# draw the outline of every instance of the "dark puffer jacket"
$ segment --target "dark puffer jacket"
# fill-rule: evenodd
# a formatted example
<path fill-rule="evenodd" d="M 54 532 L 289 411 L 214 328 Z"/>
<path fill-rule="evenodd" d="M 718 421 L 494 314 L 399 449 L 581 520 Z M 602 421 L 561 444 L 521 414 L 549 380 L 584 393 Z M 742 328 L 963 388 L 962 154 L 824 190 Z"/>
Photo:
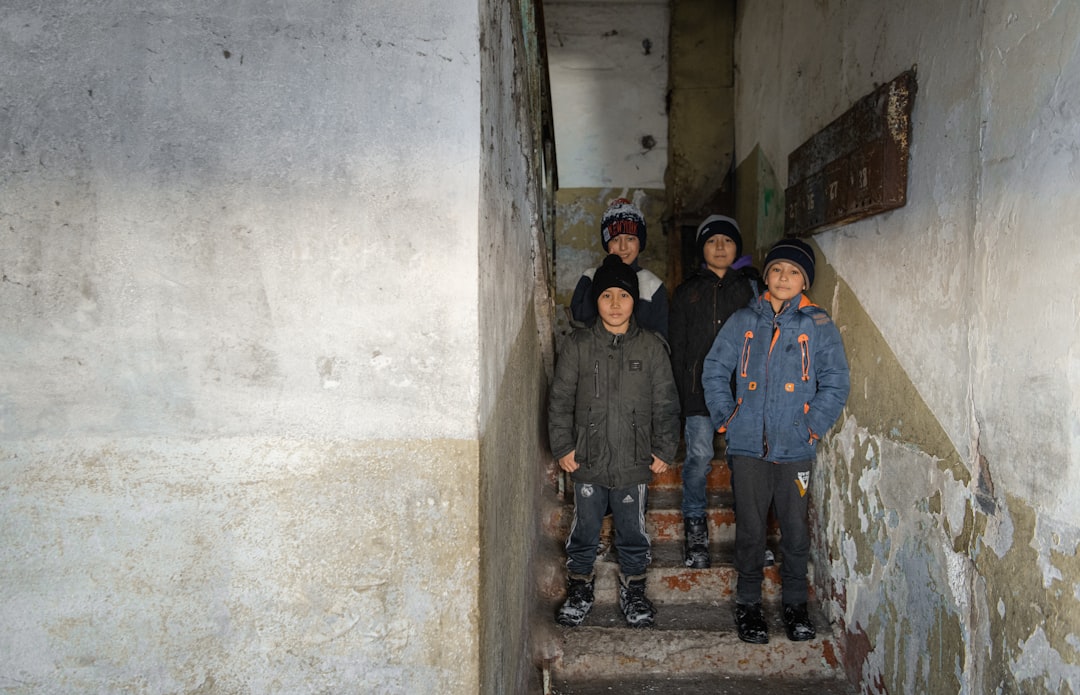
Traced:
<path fill-rule="evenodd" d="M 755 268 L 746 267 L 736 270 L 728 270 L 722 278 L 705 268 L 700 269 L 677 288 L 671 305 L 669 331 L 673 371 L 679 393 L 682 417 L 709 416 L 701 383 L 702 364 L 724 322 L 737 310 L 746 306 L 761 292 L 760 276 Z"/>
<path fill-rule="evenodd" d="M 670 464 L 674 460 L 679 439 L 678 401 L 666 345 L 660 337 L 637 326 L 636 319 L 632 319 L 627 333 L 619 335 L 610 334 L 598 320 L 593 326 L 576 330 L 563 345 L 557 362 L 549 399 L 549 436 L 551 451 L 558 460 L 573 450 L 580 467 L 571 475 L 575 482 L 620 487 L 650 482 L 653 474 L 650 469 L 653 455 Z"/>

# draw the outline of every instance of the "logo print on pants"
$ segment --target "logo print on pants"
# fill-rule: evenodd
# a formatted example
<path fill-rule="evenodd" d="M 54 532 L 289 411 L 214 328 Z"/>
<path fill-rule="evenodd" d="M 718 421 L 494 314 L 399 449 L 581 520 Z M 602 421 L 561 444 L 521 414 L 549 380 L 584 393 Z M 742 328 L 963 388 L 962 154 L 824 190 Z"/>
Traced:
<path fill-rule="evenodd" d="M 802 471 L 797 474 L 797 479 L 796 483 L 801 497 L 806 495 L 809 483 L 810 473 L 809 471 Z"/>
<path fill-rule="evenodd" d="M 592 496 L 594 492 L 593 486 L 590 484 L 585 484 L 581 486 L 580 491 L 582 497 L 587 498 Z"/>

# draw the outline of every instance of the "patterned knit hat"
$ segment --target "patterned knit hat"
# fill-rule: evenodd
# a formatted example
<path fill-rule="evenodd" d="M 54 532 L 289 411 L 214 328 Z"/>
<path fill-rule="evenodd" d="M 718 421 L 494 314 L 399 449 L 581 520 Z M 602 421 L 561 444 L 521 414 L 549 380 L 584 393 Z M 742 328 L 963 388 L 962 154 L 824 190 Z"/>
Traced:
<path fill-rule="evenodd" d="M 646 223 L 640 210 L 630 201 L 624 198 L 618 198 L 610 202 L 601 220 L 601 239 L 604 250 L 608 252 L 611 239 L 622 234 L 626 234 L 637 237 L 639 241 L 639 251 L 644 252 L 646 244 Z"/>

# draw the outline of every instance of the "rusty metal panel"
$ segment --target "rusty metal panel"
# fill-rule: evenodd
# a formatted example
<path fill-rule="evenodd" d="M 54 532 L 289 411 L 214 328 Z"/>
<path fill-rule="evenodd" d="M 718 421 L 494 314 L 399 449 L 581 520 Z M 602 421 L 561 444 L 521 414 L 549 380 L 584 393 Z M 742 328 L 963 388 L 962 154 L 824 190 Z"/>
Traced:
<path fill-rule="evenodd" d="M 785 190 L 786 204 L 785 231 L 787 235 L 806 236 L 905 205 L 912 108 L 917 86 L 914 71 L 907 71 L 858 101 L 855 105 L 792 152 L 789 158 L 788 186 Z"/>

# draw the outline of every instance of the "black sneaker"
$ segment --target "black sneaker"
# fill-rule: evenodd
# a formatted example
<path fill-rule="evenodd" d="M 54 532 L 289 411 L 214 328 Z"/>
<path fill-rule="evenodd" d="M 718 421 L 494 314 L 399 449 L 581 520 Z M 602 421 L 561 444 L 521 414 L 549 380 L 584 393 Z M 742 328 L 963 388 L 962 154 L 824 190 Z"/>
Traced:
<path fill-rule="evenodd" d="M 755 644 L 768 644 L 768 631 L 760 603 L 748 604 L 736 603 L 735 612 L 735 619 L 739 637 L 742 641 Z"/>
<path fill-rule="evenodd" d="M 813 639 L 816 635 L 816 630 L 808 614 L 807 606 L 804 602 L 799 604 L 784 604 L 783 609 L 783 618 L 788 638 L 792 641 L 805 641 Z"/>
<path fill-rule="evenodd" d="M 567 597 L 557 613 L 556 622 L 560 625 L 568 627 L 575 627 L 581 624 L 590 610 L 594 602 L 594 577 L 582 577 L 575 575 L 569 575 L 567 582 Z"/>
<path fill-rule="evenodd" d="M 711 565 L 708 546 L 709 542 L 709 532 L 706 517 L 684 519 L 685 539 L 685 566 L 694 569 L 708 569 Z"/>
<path fill-rule="evenodd" d="M 630 578 L 626 578 L 620 575 L 619 603 L 629 627 L 649 627 L 653 625 L 655 620 L 655 609 L 652 603 L 645 595 L 646 583 L 644 576 Z"/>

